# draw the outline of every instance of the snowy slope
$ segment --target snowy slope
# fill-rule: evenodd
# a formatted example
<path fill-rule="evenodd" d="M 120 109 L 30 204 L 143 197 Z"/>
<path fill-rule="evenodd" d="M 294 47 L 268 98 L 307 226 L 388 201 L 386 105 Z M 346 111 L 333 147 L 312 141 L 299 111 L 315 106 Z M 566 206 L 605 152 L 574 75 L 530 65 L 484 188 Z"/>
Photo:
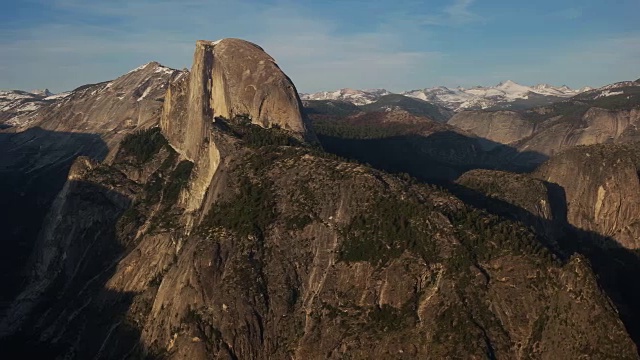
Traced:
<path fill-rule="evenodd" d="M 578 98 L 580 100 L 593 100 L 623 95 L 628 98 L 632 97 L 636 98 L 640 97 L 640 79 L 633 81 L 624 81 L 611 84 L 595 89 L 590 89 L 581 94 Z"/>
<path fill-rule="evenodd" d="M 346 101 L 358 105 L 364 105 L 372 103 L 376 101 L 382 96 L 390 94 L 390 92 L 384 89 L 355 90 L 355 89 L 344 88 L 334 91 L 327 91 L 310 94 L 301 93 L 300 96 L 302 100 L 335 100 Z"/>
<path fill-rule="evenodd" d="M 144 108 L 164 96 L 169 79 L 184 76 L 185 72 L 166 67 L 156 62 L 150 62 L 134 69 L 114 80 L 95 84 L 84 85 L 72 91 L 57 94 L 53 94 L 47 90 L 37 90 L 32 93 L 18 90 L 0 91 L 0 124 L 21 128 L 25 128 L 39 124 L 49 118 L 48 114 L 63 111 L 74 113 L 86 114 L 102 107 L 111 109 L 115 108 L 122 109 L 127 107 Z M 73 104 L 78 109 L 70 110 Z M 111 104 L 118 101 L 117 105 Z"/>
<path fill-rule="evenodd" d="M 17 116 L 32 112 L 49 103 L 46 99 L 46 95 L 43 93 L 33 93 L 17 90 L 5 90 L 0 92 L 0 124 Z"/>

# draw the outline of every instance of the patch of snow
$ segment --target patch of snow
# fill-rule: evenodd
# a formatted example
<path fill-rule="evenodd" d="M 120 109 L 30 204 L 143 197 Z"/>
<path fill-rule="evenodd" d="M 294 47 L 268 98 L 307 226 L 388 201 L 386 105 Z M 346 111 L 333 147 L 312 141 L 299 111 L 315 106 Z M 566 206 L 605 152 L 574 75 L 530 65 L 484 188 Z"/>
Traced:
<path fill-rule="evenodd" d="M 335 100 L 351 102 L 356 105 L 364 105 L 372 103 L 378 100 L 382 96 L 390 94 L 390 92 L 384 89 L 358 90 L 347 88 L 331 91 L 327 91 L 310 94 L 300 94 L 301 100 Z"/>
<path fill-rule="evenodd" d="M 24 104 L 24 105 L 18 108 L 17 109 L 18 112 L 21 112 L 34 111 L 41 107 L 41 105 L 36 103 L 31 102 L 31 103 Z"/>
<path fill-rule="evenodd" d="M 0 91 L 0 98 L 5 98 L 3 99 L 7 100 L 30 99 L 34 97 L 33 94 L 32 94 L 25 92 L 17 91 L 13 91 L 9 90 L 11 91 Z"/>
<path fill-rule="evenodd" d="M 616 91 L 606 90 L 604 91 L 603 91 L 598 95 L 594 98 L 596 99 L 604 97 L 608 97 L 618 95 L 624 94 L 624 91 Z"/>
<path fill-rule="evenodd" d="M 46 97 L 44 100 L 56 100 L 65 98 L 71 95 L 73 93 L 71 92 L 62 92 L 64 93 L 60 93 Z"/>
<path fill-rule="evenodd" d="M 149 94 L 151 90 L 151 86 L 150 86 L 148 87 L 147 87 L 143 93 L 137 100 L 138 102 L 144 99 L 145 99 L 145 97 Z"/>
<path fill-rule="evenodd" d="M 176 70 L 166 67 L 162 66 L 158 66 L 158 67 L 154 72 L 154 73 L 158 73 L 171 74 Z"/>

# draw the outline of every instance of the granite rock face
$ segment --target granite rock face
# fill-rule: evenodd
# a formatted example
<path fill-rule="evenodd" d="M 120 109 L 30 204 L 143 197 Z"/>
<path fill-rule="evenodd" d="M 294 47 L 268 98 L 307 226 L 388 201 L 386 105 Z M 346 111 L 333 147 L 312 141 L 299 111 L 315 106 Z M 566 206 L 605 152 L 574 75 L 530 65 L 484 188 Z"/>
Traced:
<path fill-rule="evenodd" d="M 240 39 L 223 39 L 215 42 L 202 40 L 197 41 L 192 68 L 188 77 L 180 78 L 170 84 L 166 94 L 161 123 L 163 133 L 175 150 L 195 164 L 194 172 L 187 192 L 189 196 L 183 196 L 184 203 L 189 212 L 198 209 L 203 203 L 204 197 L 216 171 L 224 157 L 232 156 L 232 152 L 221 154 L 221 145 L 214 142 L 213 126 L 217 118 L 232 119 L 239 117 L 248 118 L 253 123 L 266 128 L 277 126 L 303 139 L 309 137 L 303 119 L 302 106 L 295 87 L 291 81 L 279 68 L 273 59 L 257 45 Z"/>
<path fill-rule="evenodd" d="M 165 105 L 162 123 L 163 131 L 172 144 L 189 159 L 195 160 L 215 118 L 233 119 L 238 116 L 248 117 L 252 123 L 265 127 L 277 126 L 304 136 L 306 132 L 303 120 L 302 105 L 295 87 L 291 81 L 279 68 L 272 57 L 257 45 L 240 39 L 224 39 L 215 42 L 201 40 L 197 42 L 192 68 L 188 78 L 170 86 Z"/>
<path fill-rule="evenodd" d="M 524 118 L 516 112 L 510 111 L 482 112 L 484 111 L 466 111 L 455 114 L 447 123 L 470 132 L 478 136 L 492 141 L 498 143 L 508 145 L 532 135 L 535 128 L 534 123 Z"/>
<path fill-rule="evenodd" d="M 480 137 L 503 144 L 508 145 L 519 151 L 525 151 L 534 152 L 549 157 L 575 146 L 615 142 L 638 141 L 638 125 L 640 125 L 640 108 L 631 106 L 619 108 L 602 108 L 585 103 L 577 102 L 575 103 L 560 103 L 550 107 L 545 107 L 521 112 L 503 111 L 467 111 L 459 113 L 450 119 L 448 123 L 468 131 Z M 538 160 L 545 160 L 542 156 Z"/>
<path fill-rule="evenodd" d="M 47 131 L 62 133 L 84 133 L 97 135 L 106 143 L 110 154 L 114 153 L 116 147 L 125 136 L 136 129 L 152 127 L 158 125 L 163 105 L 163 100 L 170 80 L 186 76 L 184 72 L 165 67 L 156 62 L 151 62 L 135 69 L 128 73 L 110 81 L 82 86 L 40 108 L 33 112 L 14 119 L 14 126 L 4 132 L 19 133 L 31 128 L 37 127 Z M 95 153 L 95 157 L 108 155 Z"/>
<path fill-rule="evenodd" d="M 640 122 L 640 109 L 635 108 L 629 109 L 605 109 L 592 107 L 585 111 L 582 115 L 578 115 L 572 119 L 562 116 L 553 117 L 538 123 L 534 134 L 516 145 L 521 150 L 535 151 L 550 156 L 575 146 L 627 141 L 632 140 Z"/>
<path fill-rule="evenodd" d="M 619 245 L 629 249 L 640 248 L 640 186 L 638 174 L 640 162 L 638 144 L 633 144 L 604 144 L 572 148 L 552 158 L 538 169 L 534 175 L 544 180 L 559 185 L 565 190 L 567 205 L 567 220 L 575 227 L 614 239 Z"/>

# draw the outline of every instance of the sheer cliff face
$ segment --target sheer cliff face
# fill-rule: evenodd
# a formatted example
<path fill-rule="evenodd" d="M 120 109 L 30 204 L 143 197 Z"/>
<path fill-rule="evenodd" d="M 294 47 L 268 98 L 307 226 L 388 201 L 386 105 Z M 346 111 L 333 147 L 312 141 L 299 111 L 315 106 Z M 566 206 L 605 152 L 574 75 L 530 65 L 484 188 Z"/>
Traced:
<path fill-rule="evenodd" d="M 640 109 L 619 109 L 613 110 L 598 108 L 590 108 L 577 118 L 569 118 L 561 116 L 548 119 L 539 123 L 534 134 L 529 138 L 517 144 L 518 148 L 552 155 L 575 146 L 628 141 L 637 131 L 637 127 L 640 123 Z"/>
<path fill-rule="evenodd" d="M 302 112 L 302 107 L 295 87 L 288 77 L 281 71 L 273 59 L 257 45 L 240 39 L 225 39 L 214 42 L 201 40 L 196 43 L 193 65 L 188 79 L 172 85 L 167 96 L 162 124 L 163 130 L 169 140 L 189 159 L 196 159 L 205 138 L 210 130 L 210 126 L 216 117 L 231 119 L 237 116 L 247 116 L 253 123 L 265 127 L 277 126 L 304 136 L 306 132 Z"/>
<path fill-rule="evenodd" d="M 640 247 L 640 184 L 638 173 L 640 161 L 637 144 L 604 144 L 573 148 L 554 157 L 544 164 L 536 171 L 536 175 L 546 181 L 559 184 L 566 192 L 567 208 L 567 220 L 578 228 L 596 233 L 614 239 L 618 244 L 630 249 L 636 249 Z"/>
<path fill-rule="evenodd" d="M 231 119 L 238 117 L 248 118 L 253 123 L 266 128 L 277 126 L 290 132 L 302 139 L 307 137 L 302 111 L 302 107 L 295 87 L 288 77 L 279 69 L 274 60 L 257 45 L 240 39 L 225 39 L 214 42 L 201 40 L 196 43 L 192 68 L 188 77 L 180 78 L 170 84 L 166 95 L 161 122 L 161 129 L 173 147 L 184 157 L 195 163 L 195 167 L 191 182 L 182 201 L 189 212 L 194 211 L 203 205 L 204 197 L 216 171 L 225 154 L 222 143 L 215 143 L 212 128 L 216 118 Z M 232 156 L 232 152 L 225 155 Z"/>
<path fill-rule="evenodd" d="M 503 144 L 512 146 L 520 151 L 530 151 L 550 156 L 577 145 L 587 145 L 611 142 L 620 142 L 638 139 L 637 127 L 640 123 L 640 109 L 636 107 L 611 109 L 592 107 L 588 104 L 576 102 L 577 103 L 561 103 L 545 108 L 539 108 L 523 112 L 499 111 L 468 111 L 457 114 L 450 119 L 448 123 L 470 132 L 478 136 Z"/>
<path fill-rule="evenodd" d="M 480 137 L 502 144 L 510 144 L 527 137 L 533 133 L 534 129 L 534 123 L 525 119 L 516 112 L 508 111 L 485 112 L 479 111 L 465 111 L 454 115 L 447 123 L 470 132 Z"/>

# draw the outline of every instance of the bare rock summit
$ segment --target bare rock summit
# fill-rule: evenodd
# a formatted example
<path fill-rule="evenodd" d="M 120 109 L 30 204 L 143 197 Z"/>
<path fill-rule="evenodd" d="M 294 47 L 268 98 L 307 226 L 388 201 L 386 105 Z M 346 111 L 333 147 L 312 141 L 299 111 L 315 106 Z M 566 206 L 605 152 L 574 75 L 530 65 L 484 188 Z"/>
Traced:
<path fill-rule="evenodd" d="M 176 149 L 188 158 L 195 159 L 206 136 L 208 127 L 217 118 L 231 119 L 238 116 L 248 117 L 252 123 L 268 128 L 275 125 L 304 137 L 306 132 L 303 116 L 302 105 L 295 86 L 278 66 L 273 58 L 257 45 L 244 40 L 231 38 L 215 41 L 197 40 L 194 59 L 189 78 L 173 84 L 168 91 L 162 121 L 163 132 Z"/>

